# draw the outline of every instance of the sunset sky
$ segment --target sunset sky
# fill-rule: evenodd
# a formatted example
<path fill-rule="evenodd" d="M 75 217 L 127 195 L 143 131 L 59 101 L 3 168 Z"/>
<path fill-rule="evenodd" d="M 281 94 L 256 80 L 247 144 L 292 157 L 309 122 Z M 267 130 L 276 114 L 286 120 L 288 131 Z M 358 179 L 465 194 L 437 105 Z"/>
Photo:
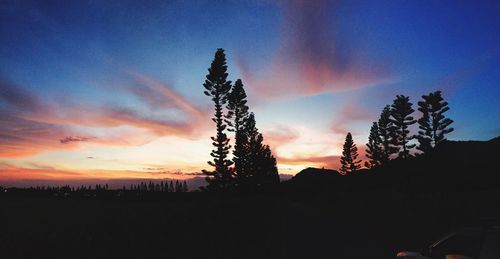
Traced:
<path fill-rule="evenodd" d="M 211 118 L 213 111 L 210 99 L 203 94 L 203 82 L 216 48 L 224 48 L 228 59 L 229 77 L 232 81 L 241 78 L 247 90 L 250 108 L 256 114 L 257 126 L 277 157 L 280 174 L 293 174 L 308 166 L 337 169 L 345 134 L 350 131 L 364 158 L 364 149 L 370 127 L 386 104 L 391 104 L 396 94 L 409 95 L 415 106 L 421 95 L 441 89 L 451 108 L 447 115 L 454 120 L 455 131 L 448 138 L 456 140 L 488 140 L 500 134 L 500 5 L 498 1 L 268 1 L 10 1 L 0 1 L 0 183 L 16 183 L 28 180 L 56 180 L 61 181 L 97 179 L 160 178 L 192 178 L 202 169 L 209 169 L 211 138 L 215 131 Z"/>

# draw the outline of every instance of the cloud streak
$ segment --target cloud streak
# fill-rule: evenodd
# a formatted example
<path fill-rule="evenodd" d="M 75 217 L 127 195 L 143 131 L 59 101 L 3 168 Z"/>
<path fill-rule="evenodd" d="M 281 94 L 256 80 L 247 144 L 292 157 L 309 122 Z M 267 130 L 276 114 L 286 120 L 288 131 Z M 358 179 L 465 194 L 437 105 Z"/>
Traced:
<path fill-rule="evenodd" d="M 34 155 L 45 151 L 57 149 L 71 149 L 81 146 L 85 143 L 92 144 L 117 146 L 128 145 L 141 145 L 147 143 L 156 138 L 164 136 L 178 136 L 188 138 L 192 138 L 201 132 L 207 123 L 202 123 L 204 115 L 202 111 L 191 104 L 184 98 L 167 86 L 154 79 L 136 72 L 129 74 L 141 83 L 142 89 L 150 90 L 151 95 L 158 96 L 157 103 L 151 102 L 150 105 L 157 105 L 163 98 L 166 103 L 171 102 L 172 108 L 159 107 L 167 112 L 154 113 L 141 112 L 129 107 L 120 107 L 108 105 L 97 106 L 82 102 L 68 106 L 48 102 L 34 93 L 21 86 L 0 77 L 0 104 L 2 108 L 0 122 L 4 130 L 0 135 L 0 157 L 18 157 Z M 171 111 L 175 113 L 186 112 L 188 116 L 180 116 L 180 118 L 171 118 Z"/>
<path fill-rule="evenodd" d="M 348 48 L 349 44 L 346 39 L 341 38 L 339 33 L 340 21 L 336 12 L 338 4 L 332 5 L 331 1 L 320 0 L 316 1 L 295 0 L 280 2 L 283 20 L 281 30 L 279 48 L 268 66 L 259 73 L 255 73 L 244 60 L 239 60 L 239 66 L 245 80 L 253 89 L 255 93 L 271 98 L 279 98 L 295 96 L 314 95 L 325 93 L 357 89 L 393 81 L 392 77 L 384 65 L 371 62 L 364 56 L 360 50 L 355 51 Z"/>
<path fill-rule="evenodd" d="M 290 143 L 296 140 L 300 137 L 300 133 L 296 130 L 286 126 L 282 125 L 278 125 L 265 132 L 264 133 L 265 143 L 267 144 L 274 149 L 276 149 L 283 145 Z"/>
<path fill-rule="evenodd" d="M 200 173 L 169 172 L 162 172 L 158 173 L 138 170 L 102 170 L 98 169 L 92 170 L 77 170 L 61 169 L 37 165 L 25 166 L 17 166 L 0 162 L 0 182 L 28 180 L 58 180 L 63 181 L 94 180 L 132 179 L 177 179 L 182 180 L 191 179 L 200 176 Z"/>
<path fill-rule="evenodd" d="M 144 87 L 140 89 L 134 88 L 133 91 L 135 93 L 140 97 L 147 101 L 151 104 L 160 106 L 167 105 L 167 107 L 171 107 L 170 102 L 175 106 L 186 112 L 195 118 L 201 118 L 206 114 L 193 105 L 169 86 L 147 75 L 137 71 L 128 68 L 125 72 L 139 82 Z M 158 100 L 158 94 L 162 97 L 163 101 Z"/>
<path fill-rule="evenodd" d="M 85 142 L 90 140 L 94 138 L 90 137 L 87 137 L 75 136 L 69 136 L 62 139 L 60 139 L 60 143 L 63 144 L 67 144 L 73 142 Z"/>
<path fill-rule="evenodd" d="M 368 111 L 362 109 L 358 101 L 350 101 L 343 106 L 337 114 L 332 124 L 332 129 L 335 133 L 344 135 L 349 132 L 353 133 L 354 131 L 348 128 L 351 123 L 360 122 L 365 122 L 374 121 L 376 118 Z"/>

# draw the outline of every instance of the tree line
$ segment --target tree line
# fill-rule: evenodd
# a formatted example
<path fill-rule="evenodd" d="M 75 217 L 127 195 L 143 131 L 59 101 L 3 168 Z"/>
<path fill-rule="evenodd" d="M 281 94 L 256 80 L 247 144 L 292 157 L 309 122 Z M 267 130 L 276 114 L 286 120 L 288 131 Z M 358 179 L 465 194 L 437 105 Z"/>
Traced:
<path fill-rule="evenodd" d="M 378 121 L 372 123 L 367 144 L 366 155 L 368 159 L 365 163 L 365 167 L 370 168 L 378 167 L 385 164 L 392 159 L 404 159 L 409 157 L 413 154 L 417 155 L 429 152 L 446 139 L 445 135 L 451 133 L 454 129 L 450 126 L 454 121 L 444 115 L 449 109 L 448 104 L 443 97 L 441 91 L 436 91 L 422 96 L 422 100 L 418 102 L 418 109 L 422 115 L 417 121 L 412 115 L 415 111 L 412 107 L 409 96 L 397 95 L 392 104 L 385 106 L 380 115 Z M 345 175 L 356 171 L 361 168 L 361 160 L 358 159 L 357 147 L 354 143 L 351 133 L 347 133 L 340 162 L 341 162 L 340 172 Z M 416 134 L 411 135 L 409 127 L 417 122 L 419 130 Z M 409 143 L 415 139 L 418 143 Z"/>
<path fill-rule="evenodd" d="M 142 182 L 135 184 L 131 184 L 118 189 L 109 189 L 108 183 L 103 185 L 102 184 L 74 186 L 72 187 L 68 185 L 60 186 L 35 186 L 24 188 L 5 188 L 0 185 L 0 193 L 14 192 L 31 193 L 51 193 L 66 196 L 73 194 L 77 195 L 90 194 L 102 194 L 110 192 L 120 192 L 143 193 L 174 193 L 187 192 L 189 191 L 188 186 L 186 181 L 172 180 L 166 180 L 155 183 L 151 181 L 147 182 Z"/>
<path fill-rule="evenodd" d="M 279 177 L 275 159 L 269 146 L 264 144 L 264 138 L 256 126 L 255 114 L 249 111 L 247 103 L 247 97 L 242 80 L 238 78 L 234 83 L 227 79 L 228 75 L 225 54 L 223 49 L 219 48 L 216 52 L 203 85 L 205 95 L 211 98 L 214 105 L 214 116 L 211 120 L 215 123 L 216 135 L 211 137 L 213 149 L 210 154 L 214 159 L 207 162 L 214 170 L 203 170 L 208 184 L 204 189 L 214 191 L 236 188 L 243 189 L 271 186 L 279 183 Z M 234 149 L 230 144 L 230 139 L 226 134 L 226 130 L 234 134 Z M 232 148 L 232 159 L 229 158 L 229 153 Z"/>
<path fill-rule="evenodd" d="M 128 190 L 134 191 L 147 192 L 188 192 L 188 188 L 187 183 L 186 181 L 182 181 L 176 180 L 175 181 L 171 180 L 170 182 L 168 181 L 160 181 L 160 183 L 156 183 L 156 184 L 150 181 L 149 183 L 143 182 L 142 182 L 138 184 L 131 184 Z M 125 186 L 122 190 L 126 190 Z"/>

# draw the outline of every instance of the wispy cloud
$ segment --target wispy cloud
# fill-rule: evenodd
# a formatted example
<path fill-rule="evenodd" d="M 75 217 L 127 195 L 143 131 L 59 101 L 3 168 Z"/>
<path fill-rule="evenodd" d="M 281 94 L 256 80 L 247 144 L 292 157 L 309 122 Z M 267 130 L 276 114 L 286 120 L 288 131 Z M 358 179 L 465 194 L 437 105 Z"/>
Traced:
<path fill-rule="evenodd" d="M 2 131 L 0 134 L 0 157 L 16 157 L 33 155 L 43 151 L 62 148 L 59 142 L 60 137 L 66 135 L 70 135 L 74 133 L 64 127 L 56 125 L 32 121 L 21 118 L 10 112 L 2 111 L 0 114 L 0 125 L 2 125 Z M 74 144 L 68 144 L 63 148 L 74 148 Z"/>
<path fill-rule="evenodd" d="M 125 106 L 99 105 L 73 100 L 70 105 L 51 103 L 24 87 L 0 77 L 0 104 L 3 108 L 0 120 L 3 130 L 0 134 L 0 157 L 12 157 L 29 156 L 45 151 L 57 149 L 72 149 L 86 144 L 111 145 L 141 145 L 147 143 L 156 138 L 164 136 L 178 136 L 188 138 L 192 138 L 204 130 L 204 126 L 208 125 L 209 119 L 203 120 L 204 116 L 202 110 L 196 107 L 169 87 L 152 78 L 146 76 L 138 72 L 128 72 L 136 80 L 141 82 L 142 88 L 151 91 L 152 95 L 158 96 L 158 103 L 162 98 L 167 102 L 173 102 L 172 108 L 156 107 L 165 110 L 165 113 L 150 113 L 133 109 Z M 168 112 L 185 112 L 189 116 L 177 116 L 173 119 Z"/>
<path fill-rule="evenodd" d="M 0 182 L 6 181 L 33 180 L 60 180 L 64 181 L 71 180 L 102 180 L 125 179 L 162 179 L 166 178 L 173 179 L 190 179 L 202 175 L 198 173 L 175 171 L 160 173 L 153 173 L 146 170 L 145 171 L 137 170 L 103 170 L 99 169 L 91 170 L 76 170 L 56 168 L 32 164 L 29 166 L 17 166 L 5 163 L 0 163 Z"/>
<path fill-rule="evenodd" d="M 30 92 L 26 90 L 21 86 L 10 81 L 0 76 L 0 101 L 5 103 L 9 108 L 10 110 L 14 110 L 18 112 L 27 113 L 32 113 L 47 112 L 48 106 L 38 97 Z"/>
<path fill-rule="evenodd" d="M 254 68 L 248 66 L 244 59 L 239 61 L 244 80 L 253 88 L 256 93 L 266 97 L 275 98 L 280 98 L 293 96 L 312 95 L 356 89 L 393 81 L 393 79 L 385 64 L 376 64 L 363 55 L 363 51 L 354 51 L 349 49 L 347 39 L 341 37 L 339 33 L 339 21 L 336 10 L 337 3 L 321 0 L 315 1 L 295 0 L 279 2 L 283 12 L 280 45 L 270 64 L 259 72 L 253 72 Z"/>
<path fill-rule="evenodd" d="M 69 136 L 62 139 L 60 139 L 60 143 L 63 144 L 67 144 L 73 142 L 83 142 L 88 141 L 92 139 L 93 139 L 93 137 L 89 137 L 73 136 Z"/>
<path fill-rule="evenodd" d="M 376 117 L 369 111 L 364 109 L 359 105 L 359 101 L 352 100 L 346 103 L 340 110 L 336 115 L 331 127 L 334 133 L 345 135 L 349 132 L 354 133 L 356 129 L 352 125 L 352 123 L 361 122 L 365 122 L 369 123 L 371 121 L 375 120 Z"/>
<path fill-rule="evenodd" d="M 299 131 L 296 130 L 290 127 L 288 127 L 284 125 L 277 125 L 264 132 L 264 136 L 266 144 L 268 144 L 271 148 L 276 149 L 285 144 L 290 143 L 298 139 L 300 135 Z"/>
<path fill-rule="evenodd" d="M 177 107 L 186 112 L 195 118 L 199 118 L 204 116 L 206 114 L 202 110 L 192 104 L 169 86 L 145 74 L 135 70 L 130 69 L 126 69 L 127 74 L 134 78 L 143 87 L 139 88 L 135 87 L 131 90 L 137 95 L 153 105 L 161 107 Z M 162 101 L 157 97 L 161 95 Z"/>

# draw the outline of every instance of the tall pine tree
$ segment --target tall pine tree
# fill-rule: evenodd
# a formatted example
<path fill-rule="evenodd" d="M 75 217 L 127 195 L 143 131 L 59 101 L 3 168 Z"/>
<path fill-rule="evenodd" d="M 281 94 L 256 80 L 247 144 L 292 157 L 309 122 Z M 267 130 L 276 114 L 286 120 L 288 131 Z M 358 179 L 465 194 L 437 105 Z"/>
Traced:
<path fill-rule="evenodd" d="M 214 171 L 203 170 L 203 173 L 207 175 L 208 189 L 211 190 L 225 189 L 232 185 L 232 174 L 230 168 L 232 161 L 226 158 L 230 150 L 229 140 L 224 132 L 226 128 L 223 118 L 223 108 L 227 101 L 228 95 L 231 88 L 231 81 L 227 80 L 228 73 L 227 72 L 226 58 L 223 49 L 219 48 L 216 52 L 204 84 L 205 89 L 204 93 L 211 98 L 215 106 L 215 112 L 213 120 L 216 125 L 216 137 L 211 137 L 213 142 L 214 150 L 210 153 L 214 160 L 207 163 L 214 167 Z"/>
<path fill-rule="evenodd" d="M 380 115 L 378 122 L 378 128 L 382 151 L 381 158 L 381 163 L 383 164 L 387 162 L 390 158 L 392 154 L 397 153 L 397 148 L 391 145 L 393 136 L 391 135 L 392 131 L 392 123 L 390 119 L 391 115 L 391 110 L 389 105 L 386 105 Z"/>
<path fill-rule="evenodd" d="M 370 159 L 369 160 L 368 164 L 370 168 L 374 167 L 379 166 L 383 163 L 382 158 L 383 160 L 383 153 L 382 140 L 380 136 L 378 124 L 377 122 L 373 122 L 372 126 L 370 130 L 367 146 L 366 155 L 366 157 Z"/>
<path fill-rule="evenodd" d="M 391 106 L 391 115 L 390 120 L 392 124 L 392 144 L 399 149 L 399 158 L 405 158 L 409 157 L 409 153 L 410 149 L 414 148 L 416 144 L 407 144 L 412 138 L 409 134 L 410 132 L 408 127 L 413 124 L 417 122 L 411 115 L 414 111 L 410 102 L 408 96 L 401 95 L 397 95 L 396 98 Z"/>
<path fill-rule="evenodd" d="M 380 138 L 380 142 L 382 146 L 382 151 L 381 160 L 382 164 L 390 160 L 391 155 L 397 152 L 397 149 L 391 145 L 392 140 L 391 131 L 392 133 L 391 111 L 391 107 L 388 105 L 384 107 L 384 108 L 380 114 L 380 118 L 378 120 L 378 130 Z"/>
<path fill-rule="evenodd" d="M 228 130 L 235 133 L 235 142 L 233 154 L 234 169 L 237 179 L 241 179 L 247 177 L 249 172 L 245 170 L 244 164 L 247 158 L 246 147 L 248 140 L 245 130 L 246 128 L 246 122 L 249 116 L 245 90 L 242 81 L 238 78 L 228 96 L 228 103 L 227 107 L 228 111 L 226 123 L 229 127 Z"/>
<path fill-rule="evenodd" d="M 417 137 L 419 142 L 417 149 L 424 153 L 433 148 L 445 139 L 445 135 L 453 131 L 453 128 L 449 127 L 454 121 L 445 117 L 443 114 L 449 110 L 448 103 L 444 100 L 440 90 L 426 95 L 422 95 L 423 101 L 418 101 L 418 110 L 422 112 L 422 116 L 418 121 L 420 130 Z"/>
<path fill-rule="evenodd" d="M 242 185 L 245 185 L 253 187 L 272 184 L 279 183 L 279 176 L 276 164 L 276 159 L 272 154 L 269 146 L 263 144 L 263 137 L 256 127 L 255 117 L 253 113 L 250 113 L 247 121 L 245 130 L 248 140 L 246 149 L 247 157 L 245 163 L 246 169 L 249 173 L 247 178 L 242 178 Z"/>
<path fill-rule="evenodd" d="M 361 160 L 357 160 L 358 156 L 356 144 L 355 146 L 351 133 L 349 132 L 346 136 L 345 142 L 343 146 L 343 150 L 341 159 L 340 160 L 341 164 L 341 168 L 340 169 L 341 173 L 345 175 L 356 171 L 361 168 Z"/>

